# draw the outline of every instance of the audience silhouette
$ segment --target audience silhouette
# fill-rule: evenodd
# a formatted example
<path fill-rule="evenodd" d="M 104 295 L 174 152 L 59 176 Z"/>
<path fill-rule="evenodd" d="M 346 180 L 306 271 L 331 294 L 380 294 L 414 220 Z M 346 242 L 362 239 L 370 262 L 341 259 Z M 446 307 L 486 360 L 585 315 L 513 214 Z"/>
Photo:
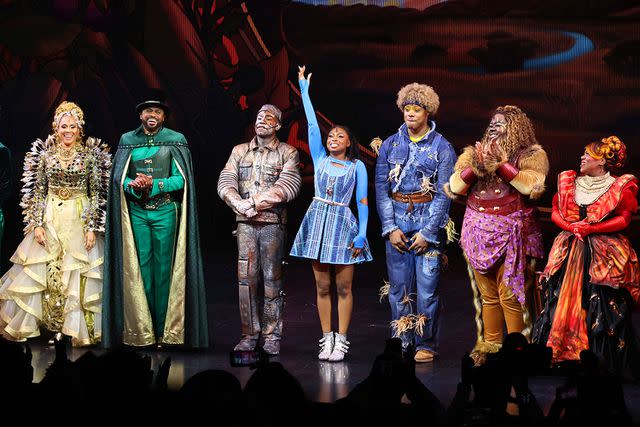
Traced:
<path fill-rule="evenodd" d="M 200 372 L 187 379 L 177 392 L 167 386 L 171 360 L 168 356 L 153 371 L 150 357 L 142 353 L 120 349 L 98 354 L 88 351 L 74 361 L 68 359 L 68 341 L 55 341 L 56 357 L 39 383 L 33 381 L 32 355 L 29 345 L 0 339 L 0 376 L 4 390 L 3 400 L 5 411 L 29 414 L 29 420 L 35 424 L 50 421 L 50 416 L 62 410 L 75 419 L 94 419 L 100 422 L 137 421 L 155 425 L 172 425 L 293 426 L 352 426 L 356 423 L 366 426 L 400 426 L 405 425 L 442 426 L 538 426 L 607 425 L 624 426 L 633 424 L 625 403 L 621 379 L 609 373 L 594 353 L 583 350 L 580 362 L 552 368 L 550 349 L 529 343 L 521 333 L 507 335 L 500 352 L 491 355 L 478 367 L 467 353 L 461 359 L 460 378 L 455 395 L 448 408 L 416 377 L 414 360 L 397 338 L 387 340 L 383 352 L 374 359 L 369 375 L 352 389 L 347 396 L 332 403 L 313 402 L 308 399 L 301 384 L 282 364 L 263 357 L 252 367 L 253 372 L 243 389 L 239 380 L 229 371 L 211 369 Z M 567 380 L 557 388 L 556 396 L 546 416 L 528 385 L 532 375 L 557 375 L 559 371 Z"/>

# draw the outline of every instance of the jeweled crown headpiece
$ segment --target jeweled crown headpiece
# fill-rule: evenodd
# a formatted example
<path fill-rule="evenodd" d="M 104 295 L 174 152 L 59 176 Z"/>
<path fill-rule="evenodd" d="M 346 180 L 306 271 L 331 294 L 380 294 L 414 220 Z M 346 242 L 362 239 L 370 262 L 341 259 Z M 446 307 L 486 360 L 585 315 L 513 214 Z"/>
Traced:
<path fill-rule="evenodd" d="M 59 124 L 63 117 L 68 116 L 73 117 L 77 125 L 80 130 L 80 136 L 84 136 L 84 114 L 81 108 L 76 104 L 72 102 L 64 101 L 56 108 L 52 125 L 52 127 L 55 134 L 58 129 Z"/>

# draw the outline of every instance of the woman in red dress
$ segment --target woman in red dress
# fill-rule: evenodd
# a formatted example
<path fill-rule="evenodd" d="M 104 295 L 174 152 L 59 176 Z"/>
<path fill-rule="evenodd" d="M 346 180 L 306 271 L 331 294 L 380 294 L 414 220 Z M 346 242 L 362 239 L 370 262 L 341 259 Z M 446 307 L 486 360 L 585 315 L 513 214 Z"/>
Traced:
<path fill-rule="evenodd" d="M 640 377 L 640 369 L 637 339 L 631 320 L 631 313 L 640 301 L 640 268 L 636 254 L 629 241 L 622 233 L 628 226 L 637 207 L 638 179 L 631 174 L 613 175 L 623 167 L 626 159 L 626 146 L 617 137 L 611 136 L 587 145 L 580 164 L 580 175 L 572 170 L 561 172 L 558 178 L 558 191 L 553 200 L 552 221 L 563 230 L 555 239 L 542 278 L 545 297 L 545 305 L 534 328 L 534 340 L 552 348 L 554 361 L 578 360 L 581 351 L 589 349 L 598 355 L 611 372 L 628 377 Z"/>

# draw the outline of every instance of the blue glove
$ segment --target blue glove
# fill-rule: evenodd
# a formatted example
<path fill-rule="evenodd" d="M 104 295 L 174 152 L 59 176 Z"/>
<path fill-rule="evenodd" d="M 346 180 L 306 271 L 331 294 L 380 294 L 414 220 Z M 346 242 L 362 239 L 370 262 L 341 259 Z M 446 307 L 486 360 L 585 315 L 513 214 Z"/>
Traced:
<path fill-rule="evenodd" d="M 365 235 L 358 235 L 354 238 L 353 243 L 353 247 L 356 248 L 360 249 L 364 248 L 366 237 Z"/>

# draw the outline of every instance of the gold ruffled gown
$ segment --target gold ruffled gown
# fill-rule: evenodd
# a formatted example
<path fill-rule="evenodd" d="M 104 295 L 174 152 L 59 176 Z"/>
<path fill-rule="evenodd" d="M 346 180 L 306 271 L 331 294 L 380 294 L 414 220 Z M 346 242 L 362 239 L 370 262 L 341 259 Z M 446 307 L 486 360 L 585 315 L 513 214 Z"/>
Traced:
<path fill-rule="evenodd" d="M 51 135 L 46 141 L 36 140 L 25 158 L 21 206 L 23 210 L 26 235 L 11 258 L 14 265 L 0 280 L 0 331 L 5 338 L 20 342 L 39 335 L 41 326 L 53 332 L 61 332 L 72 337 L 73 346 L 91 345 L 100 341 L 101 333 L 102 278 L 106 192 L 108 184 L 110 163 L 108 148 L 97 139 L 89 138 L 70 152 L 58 146 Z M 43 248 L 35 239 L 34 229 L 39 226 L 45 227 L 47 243 Z M 84 243 L 86 231 L 93 231 L 97 238 L 93 248 L 87 252 Z"/>

